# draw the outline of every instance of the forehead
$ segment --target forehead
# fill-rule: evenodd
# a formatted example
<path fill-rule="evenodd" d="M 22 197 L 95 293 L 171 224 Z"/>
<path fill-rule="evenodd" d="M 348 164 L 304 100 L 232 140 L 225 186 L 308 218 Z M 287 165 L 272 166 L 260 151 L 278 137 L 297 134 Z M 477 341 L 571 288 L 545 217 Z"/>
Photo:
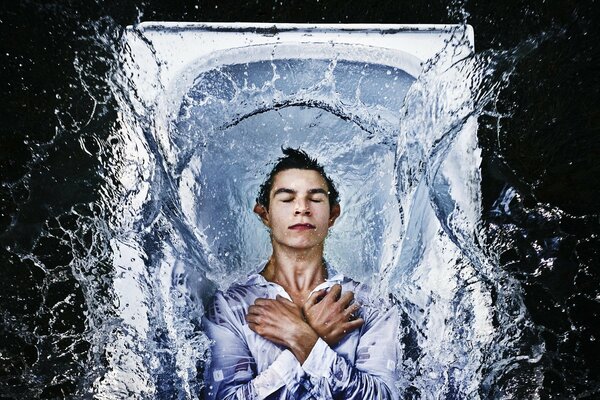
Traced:
<path fill-rule="evenodd" d="M 313 170 L 293 169 L 289 169 L 277 173 L 274 178 L 271 192 L 281 188 L 292 189 L 298 191 L 320 188 L 328 190 L 328 187 L 326 182 L 319 172 Z"/>

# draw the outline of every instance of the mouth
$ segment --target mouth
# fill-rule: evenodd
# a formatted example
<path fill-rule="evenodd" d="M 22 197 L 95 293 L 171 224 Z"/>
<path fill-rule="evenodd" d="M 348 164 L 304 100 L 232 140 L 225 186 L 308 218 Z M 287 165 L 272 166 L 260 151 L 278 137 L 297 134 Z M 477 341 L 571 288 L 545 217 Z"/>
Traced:
<path fill-rule="evenodd" d="M 288 229 L 297 230 L 308 230 L 317 228 L 314 225 L 306 223 L 302 223 L 300 224 L 296 224 L 289 227 Z"/>

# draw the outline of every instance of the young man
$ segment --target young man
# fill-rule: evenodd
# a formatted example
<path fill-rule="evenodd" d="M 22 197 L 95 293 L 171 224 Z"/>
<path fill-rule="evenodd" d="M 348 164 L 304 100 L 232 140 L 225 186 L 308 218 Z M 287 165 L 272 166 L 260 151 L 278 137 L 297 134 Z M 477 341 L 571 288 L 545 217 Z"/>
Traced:
<path fill-rule="evenodd" d="M 244 283 L 232 285 L 225 293 L 217 292 L 204 321 L 205 332 L 212 339 L 211 362 L 205 376 L 207 399 L 386 399 L 397 398 L 395 386 L 397 357 L 397 316 L 394 309 L 384 312 L 382 303 L 371 300 L 367 288 L 334 272 L 323 259 L 324 243 L 329 229 L 341 213 L 337 190 L 320 165 L 303 151 L 284 148 L 284 153 L 261 188 L 254 211 L 270 231 L 273 251 L 271 257 L 259 273 L 252 274 Z"/>

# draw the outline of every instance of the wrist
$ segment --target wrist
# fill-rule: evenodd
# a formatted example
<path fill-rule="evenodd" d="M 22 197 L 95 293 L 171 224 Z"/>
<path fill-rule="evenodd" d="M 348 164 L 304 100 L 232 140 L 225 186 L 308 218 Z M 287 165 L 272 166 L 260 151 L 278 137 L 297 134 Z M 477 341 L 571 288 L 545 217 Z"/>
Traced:
<path fill-rule="evenodd" d="M 290 344 L 289 348 L 301 364 L 305 361 L 314 346 L 319 338 L 319 336 L 308 324 L 304 324 L 305 326 L 303 328 Z"/>

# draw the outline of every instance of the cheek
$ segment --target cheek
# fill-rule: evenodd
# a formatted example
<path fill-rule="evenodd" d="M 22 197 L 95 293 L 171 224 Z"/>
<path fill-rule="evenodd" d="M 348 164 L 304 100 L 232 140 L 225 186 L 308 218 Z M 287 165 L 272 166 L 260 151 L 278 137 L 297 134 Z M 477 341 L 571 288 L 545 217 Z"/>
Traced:
<path fill-rule="evenodd" d="M 272 228 L 279 228 L 283 226 L 287 227 L 286 223 L 286 219 L 284 218 L 284 214 L 281 209 L 278 208 L 277 210 L 273 210 L 273 211 L 270 216 L 271 229 Z"/>
<path fill-rule="evenodd" d="M 330 214 L 328 209 L 322 209 L 324 210 L 319 210 L 315 213 L 315 217 L 320 223 L 320 225 L 322 225 L 326 228 L 328 228 L 329 222 Z"/>

